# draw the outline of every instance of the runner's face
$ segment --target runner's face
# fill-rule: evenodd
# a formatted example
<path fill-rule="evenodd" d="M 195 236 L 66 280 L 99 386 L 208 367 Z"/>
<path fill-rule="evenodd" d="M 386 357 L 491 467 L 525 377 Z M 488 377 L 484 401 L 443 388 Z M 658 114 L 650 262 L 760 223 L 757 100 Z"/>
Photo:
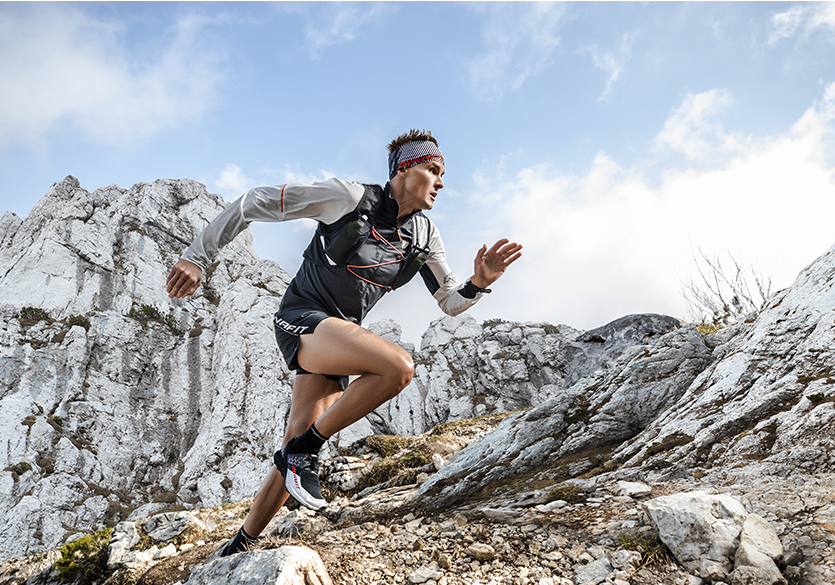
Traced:
<path fill-rule="evenodd" d="M 431 161 L 403 170 L 403 199 L 399 202 L 402 216 L 417 210 L 428 210 L 432 208 L 439 191 L 444 185 L 442 178 L 445 172 L 444 162 L 439 161 Z"/>

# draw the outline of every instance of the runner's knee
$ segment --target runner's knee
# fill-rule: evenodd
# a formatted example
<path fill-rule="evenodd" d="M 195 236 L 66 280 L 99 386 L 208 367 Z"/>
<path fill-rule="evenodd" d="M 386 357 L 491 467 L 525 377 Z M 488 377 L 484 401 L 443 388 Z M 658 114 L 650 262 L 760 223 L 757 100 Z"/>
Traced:
<path fill-rule="evenodd" d="M 410 384 L 414 374 L 414 364 L 410 355 L 405 350 L 401 350 L 398 355 L 391 363 L 387 373 L 392 383 L 391 385 L 392 397 L 398 394 Z"/>

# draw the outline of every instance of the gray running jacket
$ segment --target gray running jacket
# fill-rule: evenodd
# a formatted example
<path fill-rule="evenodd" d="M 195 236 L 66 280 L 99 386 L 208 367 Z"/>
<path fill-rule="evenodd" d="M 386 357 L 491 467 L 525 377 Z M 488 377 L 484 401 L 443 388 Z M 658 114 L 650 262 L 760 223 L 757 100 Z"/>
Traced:
<path fill-rule="evenodd" d="M 388 183 L 385 187 L 332 179 L 320 182 L 290 184 L 252 189 L 230 205 L 204 229 L 182 256 L 206 270 L 222 248 L 253 221 L 277 222 L 309 217 L 320 223 L 304 255 L 304 260 L 286 293 L 284 301 L 295 305 L 309 303 L 312 308 L 358 324 L 385 293 L 404 285 L 418 269 L 427 287 L 444 313 L 454 316 L 468 309 L 484 295 L 469 282 L 459 283 L 447 264 L 443 245 L 436 226 L 421 212 L 415 212 L 397 226 L 398 203 L 390 196 Z M 352 234 L 350 230 L 360 230 L 358 239 Z"/>

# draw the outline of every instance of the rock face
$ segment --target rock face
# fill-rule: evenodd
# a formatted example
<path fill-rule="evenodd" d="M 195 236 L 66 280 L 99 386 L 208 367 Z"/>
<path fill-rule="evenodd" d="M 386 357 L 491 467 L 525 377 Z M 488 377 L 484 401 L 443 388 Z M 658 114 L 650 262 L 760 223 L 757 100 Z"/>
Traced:
<path fill-rule="evenodd" d="M 556 326 L 545 323 L 511 323 L 498 320 L 486 322 L 483 326 L 465 314 L 455 318 L 446 317 L 433 322 L 423 336 L 420 350 L 416 355 L 416 370 L 412 385 L 368 417 L 369 427 L 353 429 L 348 442 L 371 433 L 405 435 L 420 434 L 444 422 L 499 412 L 506 412 L 540 404 L 563 389 L 613 361 L 630 348 L 649 343 L 682 325 L 676 318 L 658 315 L 630 315 L 588 332 L 581 332 L 565 325 Z M 393 340 L 399 339 L 399 327 L 392 323 L 369 328 L 379 334 L 394 331 Z"/>
<path fill-rule="evenodd" d="M 538 406 L 506 418 L 497 429 L 478 442 L 460 452 L 423 486 L 421 494 L 432 494 L 431 499 L 457 499 L 507 477 L 528 474 L 540 468 L 547 479 L 569 479 L 604 465 L 617 446 L 634 437 L 680 399 L 688 387 L 713 360 L 711 343 L 691 325 L 673 331 L 645 344 L 631 346 L 607 366 L 583 378 L 569 388 L 554 386 L 543 390 L 552 396 Z"/>
<path fill-rule="evenodd" d="M 762 470 L 775 474 L 830 472 L 835 466 L 835 364 L 835 250 L 834 246 L 801 273 L 791 287 L 775 295 L 756 319 L 726 334 L 728 341 L 715 349 L 713 363 L 689 386 L 679 402 L 673 405 L 631 442 L 622 446 L 615 455 L 627 465 L 633 465 L 647 457 L 693 468 L 719 469 L 743 459 L 762 462 Z M 654 456 L 649 453 L 664 445 L 669 446 Z"/>
<path fill-rule="evenodd" d="M 703 335 L 690 325 L 668 333 L 651 343 L 629 347 L 611 366 L 592 373 L 567 389 L 555 389 L 545 403 L 506 419 L 493 433 L 456 455 L 421 491 L 437 499 L 456 497 L 500 479 L 540 469 L 543 476 L 571 478 L 597 467 L 602 471 L 615 470 L 624 479 L 713 473 L 726 475 L 737 462 L 758 463 L 759 472 L 774 475 L 830 472 L 835 466 L 835 370 L 831 365 L 835 356 L 835 246 L 801 273 L 794 285 L 775 296 L 757 318 L 712 335 Z"/>
<path fill-rule="evenodd" d="M 72 176 L 54 185 L 24 221 L 9 212 L 0 217 L 0 434 L 0 559 L 47 550 L 62 543 L 76 526 L 92 532 L 120 521 L 135 520 L 171 505 L 212 505 L 251 496 L 257 491 L 283 435 L 293 378 L 276 348 L 270 321 L 290 278 L 274 262 L 258 260 L 247 231 L 226 246 L 193 299 L 169 300 L 164 279 L 181 252 L 226 204 L 200 184 L 186 180 L 162 180 L 125 189 L 112 186 L 88 192 Z M 636 345 L 645 344 L 680 325 L 674 318 L 639 314 L 585 334 L 566 326 L 489 322 L 481 326 L 467 315 L 433 322 L 414 358 L 418 367 L 413 382 L 400 396 L 332 439 L 331 450 L 373 433 L 420 434 L 443 422 L 536 405 Z M 401 330 L 393 321 L 368 326 L 398 343 Z"/>
<path fill-rule="evenodd" d="M 0 554 L 3 558 L 55 547 L 66 538 L 71 527 L 103 528 L 105 521 L 125 519 L 132 508 L 154 499 L 161 502 L 219 502 L 251 496 L 263 474 L 286 418 L 290 376 L 277 354 L 269 324 L 289 277 L 274 263 L 259 261 L 251 249 L 248 232 L 226 247 L 197 297 L 186 302 L 169 300 L 165 291 L 166 272 L 205 224 L 224 207 L 223 201 L 192 181 L 159 181 L 125 190 L 112 186 L 88 194 L 72 176 L 54 186 L 23 223 L 4 216 L 0 238 L 0 316 L 0 465 L 18 470 L 0 474 Z M 24 307 L 43 309 L 50 317 L 23 312 Z"/>

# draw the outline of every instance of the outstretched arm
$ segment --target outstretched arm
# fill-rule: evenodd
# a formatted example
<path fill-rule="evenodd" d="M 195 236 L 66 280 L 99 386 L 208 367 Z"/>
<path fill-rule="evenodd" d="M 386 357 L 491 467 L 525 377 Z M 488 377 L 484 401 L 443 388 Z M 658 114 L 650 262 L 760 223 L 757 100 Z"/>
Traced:
<path fill-rule="evenodd" d="M 320 182 L 289 184 L 279 186 L 251 189 L 221 212 L 198 236 L 172 269 L 167 279 L 167 289 L 170 298 L 180 298 L 193 294 L 199 286 L 204 268 L 210 266 L 222 247 L 231 241 L 253 221 L 279 222 L 303 217 L 326 223 L 332 223 L 356 207 L 366 190 L 362 184 L 334 179 Z"/>
<path fill-rule="evenodd" d="M 488 250 L 485 244 L 478 252 L 474 264 L 474 274 L 471 280 L 472 284 L 480 288 L 486 288 L 496 281 L 505 271 L 509 265 L 521 257 L 522 244 L 510 243 L 508 239 L 501 239 Z"/>
<path fill-rule="evenodd" d="M 200 267 L 186 259 L 180 259 L 172 268 L 167 278 L 167 289 L 170 298 L 181 298 L 193 294 L 199 286 L 202 275 L 202 270 Z"/>

